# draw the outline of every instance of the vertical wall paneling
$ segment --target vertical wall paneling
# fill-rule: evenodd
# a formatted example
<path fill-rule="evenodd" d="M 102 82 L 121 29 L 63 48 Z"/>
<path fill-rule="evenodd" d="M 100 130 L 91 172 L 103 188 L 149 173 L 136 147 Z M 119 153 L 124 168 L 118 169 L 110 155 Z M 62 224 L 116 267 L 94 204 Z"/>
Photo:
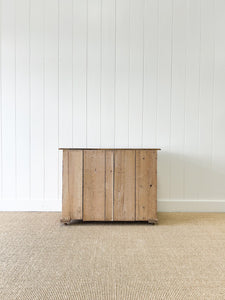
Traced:
<path fill-rule="evenodd" d="M 44 6 L 44 1 L 39 1 L 31 0 L 30 5 L 30 122 L 31 138 L 30 142 L 31 172 L 31 195 L 33 207 L 40 205 L 39 203 L 43 203 L 44 191 L 44 126 L 44 104 L 45 100 L 44 95 L 44 16 L 43 12 Z"/>
<path fill-rule="evenodd" d="M 44 107 L 45 114 L 44 115 L 45 132 L 44 137 L 45 151 L 44 155 L 45 167 L 45 197 L 43 205 L 44 208 L 51 210 L 54 204 L 60 209 L 60 202 L 55 203 L 58 196 L 58 123 L 58 87 L 57 89 L 58 81 L 58 3 L 54 0 L 46 0 L 44 9 L 45 21 L 44 52 L 45 50 L 44 70 L 45 74 L 44 79 L 44 96 L 45 100 Z"/>
<path fill-rule="evenodd" d="M 129 147 L 142 147 L 142 129 L 143 121 L 142 123 L 143 100 L 143 69 L 144 63 L 143 58 L 143 41 L 144 33 L 143 29 L 144 15 L 144 0 L 137 1 L 135 0 L 131 0 L 130 5 L 130 33 L 131 31 L 130 40 L 130 54 L 129 91 Z"/>
<path fill-rule="evenodd" d="M 73 57 L 73 35 L 72 37 L 73 29 L 73 0 L 62 1 L 64 0 L 59 0 L 59 145 L 63 147 L 68 147 L 72 146 L 73 132 L 73 91 L 72 87 L 73 81 L 73 63 L 72 65 Z"/>
<path fill-rule="evenodd" d="M 115 94 L 115 147 L 127 147 L 129 138 L 129 117 L 128 119 L 129 111 L 129 80 L 130 58 L 130 52 L 129 48 L 130 44 L 130 0 L 125 0 L 121 1 L 116 1 L 116 61 L 115 65 L 116 71 Z"/>
<path fill-rule="evenodd" d="M 15 43 L 16 43 L 15 66 L 16 111 L 16 134 L 15 138 L 16 148 L 16 190 L 18 207 L 19 206 L 24 209 L 29 204 L 30 196 L 30 105 L 29 82 L 30 78 L 29 67 L 29 37 L 30 5 L 28 0 L 23 0 L 19 1 L 15 1 L 16 21 L 16 26 L 15 24 L 16 32 Z"/>
<path fill-rule="evenodd" d="M 102 1 L 100 0 L 92 0 L 88 2 L 88 16 L 87 49 L 87 147 L 100 147 L 100 142 L 101 111 L 101 76 L 102 71 L 101 56 L 101 25 L 102 11 L 101 7 Z"/>
<path fill-rule="evenodd" d="M 163 199 L 168 199 L 170 191 L 170 162 L 169 164 L 170 159 L 169 155 L 170 145 L 170 138 L 171 114 L 170 116 L 171 108 L 171 92 L 172 70 L 172 65 L 173 37 L 172 33 L 173 21 L 173 12 L 174 0 L 159 0 L 159 21 L 158 40 L 159 38 L 158 47 L 158 71 L 157 94 L 157 118 L 156 133 L 157 139 L 156 144 L 163 148 L 163 152 L 159 153 L 158 169 L 158 173 L 161 179 L 159 182 L 159 196 Z"/>
<path fill-rule="evenodd" d="M 193 175 L 198 173 L 198 163 L 196 158 L 198 147 L 198 132 L 199 100 L 199 79 L 200 63 L 199 59 L 201 50 L 200 44 L 201 36 L 201 21 L 200 12 L 201 8 L 200 1 L 190 0 L 192 1 L 188 1 L 187 12 L 187 31 L 186 74 L 185 97 L 185 114 L 184 137 L 185 137 L 184 144 L 184 199 L 197 199 L 198 193 L 198 182 Z"/>
<path fill-rule="evenodd" d="M 225 2 L 222 0 L 217 0 L 215 3 L 215 65 L 214 90 L 213 109 L 213 118 L 212 131 L 213 135 L 212 140 L 212 165 L 213 179 L 211 185 L 213 189 L 213 194 L 214 199 L 225 200 L 225 191 L 224 187 L 225 177 L 225 141 L 224 137 L 225 127 L 225 107 L 224 103 L 225 95 L 225 87 L 224 83 L 225 73 L 225 42 L 224 37 L 225 19 L 224 15 L 225 9 Z"/>
<path fill-rule="evenodd" d="M 199 178 L 200 186 L 205 186 L 204 190 L 202 189 L 198 191 L 198 197 L 201 199 L 206 199 L 210 197 L 211 189 L 212 185 L 208 182 L 212 180 L 211 173 L 211 154 L 212 150 L 211 146 L 212 142 L 212 136 L 211 132 L 212 124 L 212 113 L 214 81 L 214 34 L 214 8 L 215 0 L 208 0 L 206 1 L 201 1 L 201 44 L 200 67 L 200 71 L 199 112 L 199 122 L 198 153 L 199 162 L 200 166 L 199 173 Z"/>
<path fill-rule="evenodd" d="M 15 42 L 15 6 L 13 0 L 1 0 L 1 6 L 3 13 L 1 13 L 1 37 L 2 41 L 1 56 L 1 68 L 2 90 L 2 200 L 3 198 L 2 208 L 5 209 L 15 203 L 16 189 L 16 151 L 15 136 L 16 132 L 15 127 L 16 123 L 16 102 L 15 79 L 15 51 L 16 47 Z"/>
<path fill-rule="evenodd" d="M 114 147 L 114 99 L 115 93 L 114 89 L 115 85 L 115 25 L 115 10 L 116 0 L 103 0 L 102 3 L 102 11 L 101 46 L 101 110 L 101 147 Z"/>
<path fill-rule="evenodd" d="M 224 139 L 225 125 L 225 95 L 224 76 L 225 48 L 224 35 L 225 5 L 224 0 L 21 0 L 1 0 L 0 67 L 1 116 L 0 125 L 0 180 L 0 210 L 61 210 L 62 196 L 62 153 L 57 147 L 158 147 L 162 148 L 158 155 L 158 190 L 159 208 L 172 206 L 175 211 L 180 207 L 197 210 L 200 206 L 209 210 L 218 202 L 218 211 L 225 203 L 224 183 L 225 179 Z"/>
<path fill-rule="evenodd" d="M 144 26 L 143 30 L 144 40 L 143 59 L 144 63 L 143 78 L 143 137 L 143 147 L 152 147 L 156 146 L 156 136 L 157 114 L 157 84 L 158 74 L 157 76 L 158 68 L 158 39 L 159 5 L 159 0 L 151 0 L 149 1 L 144 1 Z"/>
<path fill-rule="evenodd" d="M 172 58 L 172 68 L 171 91 L 171 110 L 170 149 L 171 153 L 176 153 L 176 155 L 172 155 L 170 161 L 170 197 L 173 199 L 182 199 L 184 196 L 184 177 L 183 166 L 184 162 L 183 155 L 184 146 L 185 106 L 186 97 L 185 93 L 186 75 L 186 59 L 187 37 L 186 31 L 187 15 L 187 0 L 174 0 L 173 13 L 173 24 L 172 33 L 173 37 Z"/>
<path fill-rule="evenodd" d="M 2 37 L 1 39 L 2 33 L 2 21 L 1 23 L 2 17 L 2 1 L 0 1 L 0 199 L 2 199 L 2 78 L 1 67 L 2 63 L 1 61 L 2 57 L 1 52 L 2 54 Z"/>
<path fill-rule="evenodd" d="M 73 0 L 73 147 L 86 147 L 86 84 L 86 70 L 87 66 L 86 64 L 87 42 L 87 0 Z"/>

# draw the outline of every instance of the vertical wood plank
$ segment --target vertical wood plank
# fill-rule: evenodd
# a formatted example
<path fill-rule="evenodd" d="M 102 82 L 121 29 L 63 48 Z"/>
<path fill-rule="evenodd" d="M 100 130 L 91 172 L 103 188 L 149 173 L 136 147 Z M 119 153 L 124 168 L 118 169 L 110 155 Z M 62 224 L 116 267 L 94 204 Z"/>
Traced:
<path fill-rule="evenodd" d="M 2 199 L 2 72 L 0 72 L 0 196 Z M 0 48 L 0 68 L 2 71 L 2 61 L 1 63 L 2 55 L 2 20 L 2 4 L 0 1 L 0 8 L 1 6 L 0 13 Z M 1 206 L 0 204 L 0 208 L 1 210 Z"/>
<path fill-rule="evenodd" d="M 102 28 L 101 32 L 102 36 L 101 61 L 102 66 L 101 77 L 101 147 L 114 147 L 114 111 L 115 89 L 114 91 L 115 85 L 115 4 L 116 0 L 106 0 L 102 2 Z"/>
<path fill-rule="evenodd" d="M 59 173 L 58 180 L 58 187 L 57 192 L 58 190 L 58 195 L 57 199 L 60 204 L 60 212 L 62 209 L 62 199 L 63 197 L 62 192 L 62 188 L 63 182 L 62 184 L 63 164 L 63 151 L 59 151 L 58 156 L 58 175 Z"/>
<path fill-rule="evenodd" d="M 62 185 L 62 221 L 70 221 L 71 219 L 71 206 L 69 194 L 69 150 L 63 150 L 63 171 L 62 176 L 63 180 Z"/>
<path fill-rule="evenodd" d="M 129 51 L 130 29 L 130 7 L 129 0 L 122 1 L 117 1 L 116 4 L 116 71 L 115 94 L 115 147 L 128 147 L 129 123 L 128 115 L 129 109 L 129 64 L 130 56 Z"/>
<path fill-rule="evenodd" d="M 130 221 L 135 220 L 135 161 L 135 150 L 115 150 L 115 157 L 114 190 L 114 221 Z"/>
<path fill-rule="evenodd" d="M 84 150 L 84 180 L 83 211 L 83 221 L 104 221 L 105 217 L 105 150 Z"/>
<path fill-rule="evenodd" d="M 15 10 L 15 1 L 11 0 L 3 0 L 1 3 L 2 14 L 1 12 L 1 39 L 2 37 L 1 59 L 2 92 L 2 142 L 2 200 L 1 208 L 4 209 L 15 207 L 16 203 L 16 158 L 15 124 L 16 112 L 16 108 L 15 103 L 16 99 L 15 82 Z"/>
<path fill-rule="evenodd" d="M 88 40 L 87 43 L 88 47 L 87 52 L 87 147 L 93 147 L 100 146 L 100 126 L 101 128 L 100 119 L 100 112 L 101 108 L 100 95 L 101 69 L 101 10 L 101 0 L 93 0 L 88 2 L 88 32 L 87 36 Z"/>
<path fill-rule="evenodd" d="M 173 39 L 172 35 L 173 13 L 173 0 L 159 0 L 159 20 L 158 43 L 158 72 L 157 95 L 157 120 L 156 129 L 157 133 L 156 135 L 157 139 L 156 144 L 161 147 L 163 147 L 163 152 L 159 153 L 159 157 L 158 170 L 160 178 L 159 191 L 159 199 L 169 199 L 170 187 L 170 159 L 169 155 L 170 147 L 170 138 L 171 116 L 170 114 L 171 110 L 171 89 L 172 67 L 172 55 Z"/>
<path fill-rule="evenodd" d="M 31 152 L 30 156 L 31 162 L 31 195 L 33 207 L 41 207 L 42 210 L 44 191 L 44 117 L 44 43 L 44 1 L 31 0 L 30 5 L 30 93 L 31 101 L 30 105 L 31 131 Z"/>
<path fill-rule="evenodd" d="M 149 1 L 145 1 L 144 14 L 144 48 L 143 52 L 144 66 L 143 91 L 143 147 L 156 147 L 156 136 L 157 114 L 157 95 L 158 63 L 158 18 L 159 0 L 151 0 Z"/>
<path fill-rule="evenodd" d="M 130 33 L 131 31 L 130 39 L 130 61 L 129 84 L 129 147 L 142 147 L 142 129 L 143 122 L 142 118 L 143 100 L 143 68 L 144 64 L 143 57 L 143 35 L 144 33 L 143 28 L 144 6 L 144 0 L 131 0 L 130 5 Z"/>
<path fill-rule="evenodd" d="M 199 94 L 199 125 L 198 148 L 198 154 L 199 166 L 198 177 L 199 183 L 198 198 L 206 200 L 214 198 L 214 194 L 211 189 L 212 185 L 208 183 L 213 180 L 212 172 L 208 172 L 211 168 L 212 142 L 213 107 L 214 73 L 214 60 L 215 42 L 214 38 L 215 28 L 215 21 L 214 17 L 215 11 L 215 0 L 207 0 L 201 3 L 201 51 L 200 55 Z"/>
<path fill-rule="evenodd" d="M 184 155 L 185 129 L 185 115 L 186 93 L 186 72 L 187 38 L 187 0 L 175 0 L 174 3 L 173 26 L 172 30 L 173 42 L 172 65 L 171 94 L 171 127 L 170 132 L 171 140 L 170 149 L 172 153 L 176 153 L 176 155 L 172 155 L 170 162 L 170 195 L 171 199 L 183 199 L 184 195 L 184 160 L 183 153 Z"/>
<path fill-rule="evenodd" d="M 28 0 L 23 0 L 21 1 L 15 1 L 16 17 L 16 52 L 15 56 L 16 62 L 15 72 L 16 88 L 16 180 L 17 202 L 18 207 L 25 211 L 30 205 L 30 106 L 29 83 L 30 78 L 29 67 L 29 19 L 30 9 Z"/>
<path fill-rule="evenodd" d="M 87 0 L 74 0 L 73 3 L 73 147 L 86 147 L 86 76 L 87 64 L 86 60 L 87 42 Z"/>
<path fill-rule="evenodd" d="M 82 189 L 83 167 L 83 151 L 81 150 L 72 150 L 70 151 L 69 152 L 69 193 L 70 209 L 70 213 L 71 219 L 82 219 Z"/>
<path fill-rule="evenodd" d="M 45 80 L 44 84 L 45 88 L 44 92 L 45 102 L 45 108 L 44 106 L 45 114 L 44 118 L 45 126 L 44 140 L 45 146 L 45 200 L 43 204 L 44 209 L 52 210 L 54 206 L 59 210 L 61 205 L 57 198 L 58 198 L 58 123 L 58 3 L 54 0 L 45 0 L 45 37 L 44 41 L 45 45 Z"/>
<path fill-rule="evenodd" d="M 113 219 L 113 176 L 114 178 L 113 171 L 113 151 L 111 150 L 105 150 L 105 220 L 108 221 L 112 221 Z"/>
<path fill-rule="evenodd" d="M 72 131 L 73 127 L 72 125 L 73 115 L 73 102 L 72 90 L 73 74 L 72 57 L 73 53 L 72 48 L 72 22 L 73 4 L 72 0 L 59 0 L 59 145 L 63 147 L 71 147 L 73 135 Z"/>
<path fill-rule="evenodd" d="M 212 132 L 213 136 L 212 155 L 212 167 L 211 171 L 213 175 L 212 183 L 213 189 L 213 199 L 225 200 L 225 191 L 224 187 L 225 177 L 225 141 L 224 137 L 225 119 L 225 107 L 224 103 L 225 95 L 225 87 L 224 83 L 225 73 L 225 68 L 220 66 L 224 66 L 225 58 L 225 42 L 224 38 L 225 18 L 224 14 L 225 10 L 225 2 L 222 0 L 217 0 L 215 3 L 215 65 L 214 90 L 213 113 L 213 123 Z"/>
<path fill-rule="evenodd" d="M 149 220 L 156 220 L 157 218 L 157 150 L 136 150 L 136 221 Z"/>
<path fill-rule="evenodd" d="M 199 71 L 200 63 L 199 59 L 200 55 L 200 38 L 201 34 L 200 29 L 200 9 L 200 0 L 192 0 L 188 2 L 187 38 L 187 45 L 186 68 L 186 84 L 185 86 L 186 90 L 185 113 L 185 129 L 184 136 L 185 134 L 184 147 L 184 197 L 186 200 L 191 199 L 197 199 L 198 195 L 198 181 L 193 174 L 197 174 L 197 168 L 198 164 L 196 159 L 197 155 L 198 143 L 198 132 L 199 124 L 198 120 L 199 110 Z"/>

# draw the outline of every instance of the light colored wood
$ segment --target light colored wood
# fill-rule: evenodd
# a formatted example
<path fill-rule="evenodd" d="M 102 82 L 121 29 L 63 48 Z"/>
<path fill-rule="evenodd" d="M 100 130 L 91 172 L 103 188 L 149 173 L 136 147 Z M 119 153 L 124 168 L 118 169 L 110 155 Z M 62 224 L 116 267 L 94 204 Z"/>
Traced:
<path fill-rule="evenodd" d="M 108 147 L 110 148 L 102 148 L 99 150 L 161 150 L 161 148 L 112 148 Z M 57 149 L 59 150 L 96 150 L 96 148 L 67 148 L 69 147 L 61 148 L 61 147 Z"/>
<path fill-rule="evenodd" d="M 104 221 L 105 217 L 105 150 L 84 150 L 84 173 L 83 192 L 84 190 L 83 199 L 83 221 Z"/>
<path fill-rule="evenodd" d="M 114 149 L 76 150 L 63 150 L 63 203 L 62 222 L 67 223 L 71 220 L 98 221 L 147 221 L 152 224 L 157 223 L 157 150 L 153 149 Z"/>
<path fill-rule="evenodd" d="M 114 189 L 114 220 L 119 221 L 131 221 L 135 220 L 135 150 L 116 150 L 115 153 L 115 160 Z"/>
<path fill-rule="evenodd" d="M 111 150 L 105 150 L 105 185 L 105 221 L 112 221 L 113 219 L 113 160 L 114 152 Z"/>
<path fill-rule="evenodd" d="M 136 221 L 142 221 L 147 220 L 152 222 L 153 220 L 157 220 L 156 212 L 157 210 L 157 175 L 156 171 L 157 153 L 156 149 L 152 151 L 142 150 L 136 150 Z"/>
<path fill-rule="evenodd" d="M 69 150 L 64 150 L 63 153 L 63 174 L 62 193 L 62 222 L 68 222 L 71 220 L 70 211 L 70 206 L 69 187 Z"/>
<path fill-rule="evenodd" d="M 77 151 L 69 151 L 69 187 L 70 209 L 70 213 L 71 219 L 78 219 L 76 220 L 82 219 L 82 171 L 83 173 L 82 166 L 82 159 L 83 153 L 82 149 Z"/>

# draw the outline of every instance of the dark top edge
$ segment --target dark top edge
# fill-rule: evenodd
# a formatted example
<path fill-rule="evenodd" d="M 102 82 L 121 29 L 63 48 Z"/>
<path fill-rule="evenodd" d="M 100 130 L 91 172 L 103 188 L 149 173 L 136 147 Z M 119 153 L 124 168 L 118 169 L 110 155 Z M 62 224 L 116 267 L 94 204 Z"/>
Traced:
<path fill-rule="evenodd" d="M 58 148 L 58 150 L 162 150 L 159 148 Z"/>

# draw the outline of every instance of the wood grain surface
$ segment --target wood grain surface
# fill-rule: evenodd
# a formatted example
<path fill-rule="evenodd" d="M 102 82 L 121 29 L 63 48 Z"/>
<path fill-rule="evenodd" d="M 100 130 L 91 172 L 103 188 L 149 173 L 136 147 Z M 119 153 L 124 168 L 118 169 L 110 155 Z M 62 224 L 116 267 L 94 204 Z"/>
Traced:
<path fill-rule="evenodd" d="M 82 150 L 79 150 L 75 151 L 69 151 L 69 187 L 70 209 L 70 214 L 72 219 L 78 219 L 76 220 L 82 219 L 82 158 L 83 152 Z"/>
<path fill-rule="evenodd" d="M 114 151 L 110 150 L 105 150 L 105 221 L 112 221 L 113 219 L 113 177 L 114 179 L 113 172 L 113 163 Z"/>
<path fill-rule="evenodd" d="M 105 150 L 84 150 L 84 173 L 83 192 L 84 190 L 83 199 L 83 221 L 104 221 L 105 217 Z"/>
<path fill-rule="evenodd" d="M 156 151 L 136 150 L 136 221 L 148 220 L 152 220 L 156 218 L 157 197 L 156 172 L 156 165 L 157 153 Z"/>
<path fill-rule="evenodd" d="M 135 220 L 135 150 L 116 150 L 115 153 L 115 159 L 114 190 L 114 220 L 119 221 L 131 221 Z"/>
<path fill-rule="evenodd" d="M 70 206 L 69 187 L 69 150 L 64 150 L 63 153 L 63 173 L 62 192 L 62 221 L 70 221 L 71 217 L 70 212 Z"/>

